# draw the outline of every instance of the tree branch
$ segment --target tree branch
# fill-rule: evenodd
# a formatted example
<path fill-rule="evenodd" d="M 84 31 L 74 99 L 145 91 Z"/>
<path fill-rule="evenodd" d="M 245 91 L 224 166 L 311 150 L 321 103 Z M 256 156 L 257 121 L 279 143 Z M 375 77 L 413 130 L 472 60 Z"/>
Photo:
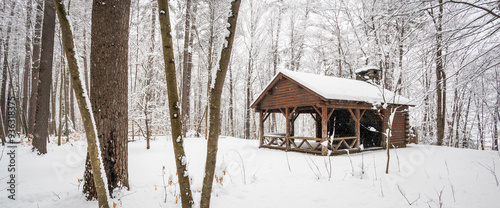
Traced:
<path fill-rule="evenodd" d="M 500 15 L 493 12 L 493 10 L 490 10 L 484 7 L 479 6 L 468 2 L 464 2 L 458 1 L 450 0 L 444 3 L 448 3 L 463 4 L 464 4 L 475 8 L 483 10 L 492 15 L 496 17 L 496 18 L 500 18 Z"/>

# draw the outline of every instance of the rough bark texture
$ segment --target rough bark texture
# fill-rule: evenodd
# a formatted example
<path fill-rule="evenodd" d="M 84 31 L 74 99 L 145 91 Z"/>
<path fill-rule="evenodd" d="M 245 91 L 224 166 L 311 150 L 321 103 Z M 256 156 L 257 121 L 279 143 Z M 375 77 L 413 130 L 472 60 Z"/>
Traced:
<path fill-rule="evenodd" d="M 164 59 L 168 96 L 168 101 L 172 133 L 172 139 L 176 161 L 177 173 L 181 195 L 182 208 L 191 207 L 193 204 L 192 194 L 190 187 L 189 174 L 187 171 L 187 164 L 182 160 L 185 160 L 185 154 L 183 146 L 182 129 L 180 110 L 177 88 L 176 72 L 174 60 L 174 56 L 171 32 L 168 4 L 168 0 L 158 0 L 158 4 L 159 18 L 161 30 L 163 55 Z"/>
<path fill-rule="evenodd" d="M 182 131 L 183 137 L 186 137 L 186 131 L 187 133 L 190 118 L 189 114 L 190 108 L 190 100 L 191 82 L 192 54 L 190 49 L 192 46 L 194 37 L 192 37 L 191 26 L 192 22 L 191 21 L 192 16 L 191 15 L 191 0 L 186 0 L 186 13 L 185 22 L 186 20 L 184 31 L 184 46 L 183 69 L 183 74 L 181 102 L 182 111 L 181 109 L 183 121 L 182 122 L 183 126 Z"/>
<path fill-rule="evenodd" d="M 99 141 L 101 145 L 101 152 L 104 163 L 104 168 L 106 172 L 108 187 L 111 196 L 114 188 L 129 187 L 128 176 L 128 80 L 128 48 L 130 0 L 114 0 L 108 1 L 98 0 L 94 0 L 92 10 L 91 48 L 90 63 L 91 70 L 90 79 L 91 84 L 90 91 L 91 104 L 93 109 Z"/>
<path fill-rule="evenodd" d="M 102 161 L 99 155 L 99 146 L 97 142 L 96 127 L 93 123 L 93 117 L 90 111 L 91 109 L 90 102 L 85 90 L 83 89 L 81 80 L 75 55 L 72 31 L 70 30 L 70 26 L 62 2 L 64 0 L 54 0 L 55 5 L 57 5 L 57 11 L 62 33 L 63 47 L 66 54 L 68 64 L 70 71 L 70 76 L 72 80 L 72 86 L 75 91 L 76 98 L 81 115 L 86 135 L 88 147 L 88 156 L 89 156 L 93 174 L 93 178 L 98 198 L 98 203 L 100 208 L 108 208 L 109 206 L 107 199 L 107 191 L 104 182 L 101 167 Z"/>
<path fill-rule="evenodd" d="M 227 47 L 222 49 L 221 57 L 219 63 L 219 70 L 217 70 L 214 86 L 211 90 L 209 118 L 210 120 L 210 127 L 207 144 L 207 155 L 205 169 L 205 176 L 203 182 L 202 193 L 200 207 L 202 208 L 206 208 L 210 206 L 210 201 L 215 170 L 218 147 L 218 141 L 220 129 L 220 113 L 221 97 L 225 79 L 228 70 L 235 33 L 240 4 L 241 4 L 241 0 L 236 0 L 231 2 L 231 13 L 228 18 L 229 28 L 229 35 L 224 39 L 228 42 Z"/>
<path fill-rule="evenodd" d="M 35 117 L 37 98 L 37 94 L 39 81 L 39 72 L 41 47 L 41 38 L 43 15 L 43 8 L 44 0 L 38 0 L 36 9 L 37 13 L 36 12 L 35 28 L 33 42 L 32 70 L 31 79 L 32 79 L 31 84 L 31 93 L 29 101 L 29 105 L 28 120 L 29 121 L 28 128 L 29 134 L 33 134 L 34 125 L 35 123 Z"/>
<path fill-rule="evenodd" d="M 54 45 L 55 19 L 56 13 L 53 0 L 46 0 L 44 6 L 44 18 L 42 30 L 41 55 L 40 59 L 39 76 L 40 82 L 37 91 L 37 98 L 35 117 L 35 123 L 33 131 L 33 148 L 38 150 L 39 154 L 44 154 L 48 152 L 46 147 L 48 139 L 48 125 L 50 114 L 50 97 L 52 78 L 52 69 Z"/>

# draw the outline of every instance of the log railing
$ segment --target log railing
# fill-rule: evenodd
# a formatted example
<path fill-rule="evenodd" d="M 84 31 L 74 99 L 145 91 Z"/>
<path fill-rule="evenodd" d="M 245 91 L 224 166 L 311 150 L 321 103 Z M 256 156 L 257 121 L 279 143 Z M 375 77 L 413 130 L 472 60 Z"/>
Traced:
<path fill-rule="evenodd" d="M 264 135 L 262 147 L 286 150 L 292 151 L 305 152 L 317 154 L 322 154 L 321 146 L 322 148 L 321 138 L 309 137 L 291 137 L 287 140 L 286 135 L 278 134 L 272 134 L 268 135 Z M 327 142 L 328 149 L 335 153 L 345 153 L 344 149 L 355 149 L 356 142 L 357 136 L 353 136 L 351 137 L 339 137 L 333 139 L 333 145 L 330 139 Z M 289 148 L 287 149 L 287 141 L 289 144 Z"/>

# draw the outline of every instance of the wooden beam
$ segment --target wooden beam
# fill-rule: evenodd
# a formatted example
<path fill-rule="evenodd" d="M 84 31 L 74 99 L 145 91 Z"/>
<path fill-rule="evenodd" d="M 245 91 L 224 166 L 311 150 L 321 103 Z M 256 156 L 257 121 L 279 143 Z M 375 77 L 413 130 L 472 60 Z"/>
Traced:
<path fill-rule="evenodd" d="M 328 120 L 329 120 L 335 110 L 335 108 L 332 108 L 331 112 L 328 114 Z"/>
<path fill-rule="evenodd" d="M 316 116 L 312 113 L 310 113 L 310 114 L 315 121 L 317 120 Z"/>
<path fill-rule="evenodd" d="M 265 115 L 263 121 L 265 122 L 267 120 L 271 113 L 270 112 L 268 113 L 266 109 L 266 112 L 263 114 Z"/>
<path fill-rule="evenodd" d="M 296 113 L 293 114 L 291 120 L 293 121 L 291 122 L 295 122 L 296 118 L 297 119 L 300 114 L 296 112 Z"/>
<path fill-rule="evenodd" d="M 322 115 L 321 113 L 322 121 L 322 138 L 321 143 L 322 143 L 328 140 L 328 130 L 327 126 L 328 120 L 328 111 L 327 113 L 328 108 L 326 107 L 322 107 Z M 322 146 L 322 151 L 321 149 L 322 155 L 327 155 L 328 149 L 328 147 L 323 145 Z"/>
<path fill-rule="evenodd" d="M 355 132 L 356 130 L 356 148 L 360 148 L 360 124 L 361 116 L 360 109 L 355 109 L 356 121 L 355 123 L 356 127 Z M 352 146 L 349 147 L 352 148 Z"/>
<path fill-rule="evenodd" d="M 357 121 L 357 117 L 356 116 L 353 112 L 351 108 L 348 108 L 348 110 L 354 120 Z"/>
<path fill-rule="evenodd" d="M 290 148 L 289 140 L 290 138 L 290 118 L 289 113 L 290 115 L 290 109 L 287 107 L 285 110 L 286 126 L 286 136 L 285 140 L 286 144 L 286 150 L 289 150 Z"/>
<path fill-rule="evenodd" d="M 322 115 L 322 114 L 318 109 L 317 107 L 313 105 L 312 108 L 313 106 L 314 110 L 319 114 L 317 115 Z"/>
<path fill-rule="evenodd" d="M 285 117 L 286 118 L 287 117 L 286 112 L 283 112 L 283 111 L 280 107 L 279 110 Z"/>
<path fill-rule="evenodd" d="M 265 122 L 264 115 L 265 113 L 261 111 L 259 113 L 259 140 L 260 138 L 259 148 L 263 146 L 264 140 L 264 120 Z M 267 114 L 267 109 L 266 112 Z"/>
<path fill-rule="evenodd" d="M 294 107 L 294 109 L 290 112 L 288 112 L 288 118 L 291 118 L 295 112 L 297 108 L 298 107 Z M 288 111 L 288 108 L 287 109 Z"/>

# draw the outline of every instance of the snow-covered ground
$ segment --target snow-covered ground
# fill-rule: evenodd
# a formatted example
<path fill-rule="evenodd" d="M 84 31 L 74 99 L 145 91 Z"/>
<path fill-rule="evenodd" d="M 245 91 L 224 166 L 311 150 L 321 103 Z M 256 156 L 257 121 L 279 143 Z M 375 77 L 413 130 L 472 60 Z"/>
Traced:
<path fill-rule="evenodd" d="M 494 177 L 487 167 L 500 166 L 500 155 L 493 151 L 484 151 L 420 145 L 412 145 L 403 149 L 391 150 L 391 162 L 389 174 L 385 175 L 386 151 L 365 152 L 351 155 L 352 166 L 348 155 L 335 156 L 331 157 L 331 178 L 329 157 L 258 148 L 258 141 L 251 141 L 233 138 L 221 137 L 219 144 L 219 152 L 217 176 L 222 178 L 214 187 L 211 207 L 385 207 L 411 207 L 437 207 L 484 207 L 500 207 L 500 186 L 497 186 Z M 81 139 L 59 146 L 53 143 L 49 143 L 47 155 L 39 156 L 31 152 L 29 145 L 19 145 L 17 149 L 16 162 L 16 201 L 8 199 L 8 172 L 9 159 L 6 148 L 0 163 L 0 207 L 97 207 L 97 201 L 86 202 L 81 192 L 82 185 L 79 181 L 83 176 L 86 148 L 85 142 Z M 118 207 L 181 207 L 176 202 L 177 195 L 175 169 L 171 140 L 166 137 L 159 137 L 151 143 L 151 149 L 147 151 L 145 141 L 129 142 L 129 169 L 130 191 L 121 190 L 114 199 Z M 185 143 L 195 201 L 199 202 L 206 150 L 206 140 L 197 138 L 188 138 Z M 500 177 L 500 168 L 497 167 L 497 177 Z"/>

